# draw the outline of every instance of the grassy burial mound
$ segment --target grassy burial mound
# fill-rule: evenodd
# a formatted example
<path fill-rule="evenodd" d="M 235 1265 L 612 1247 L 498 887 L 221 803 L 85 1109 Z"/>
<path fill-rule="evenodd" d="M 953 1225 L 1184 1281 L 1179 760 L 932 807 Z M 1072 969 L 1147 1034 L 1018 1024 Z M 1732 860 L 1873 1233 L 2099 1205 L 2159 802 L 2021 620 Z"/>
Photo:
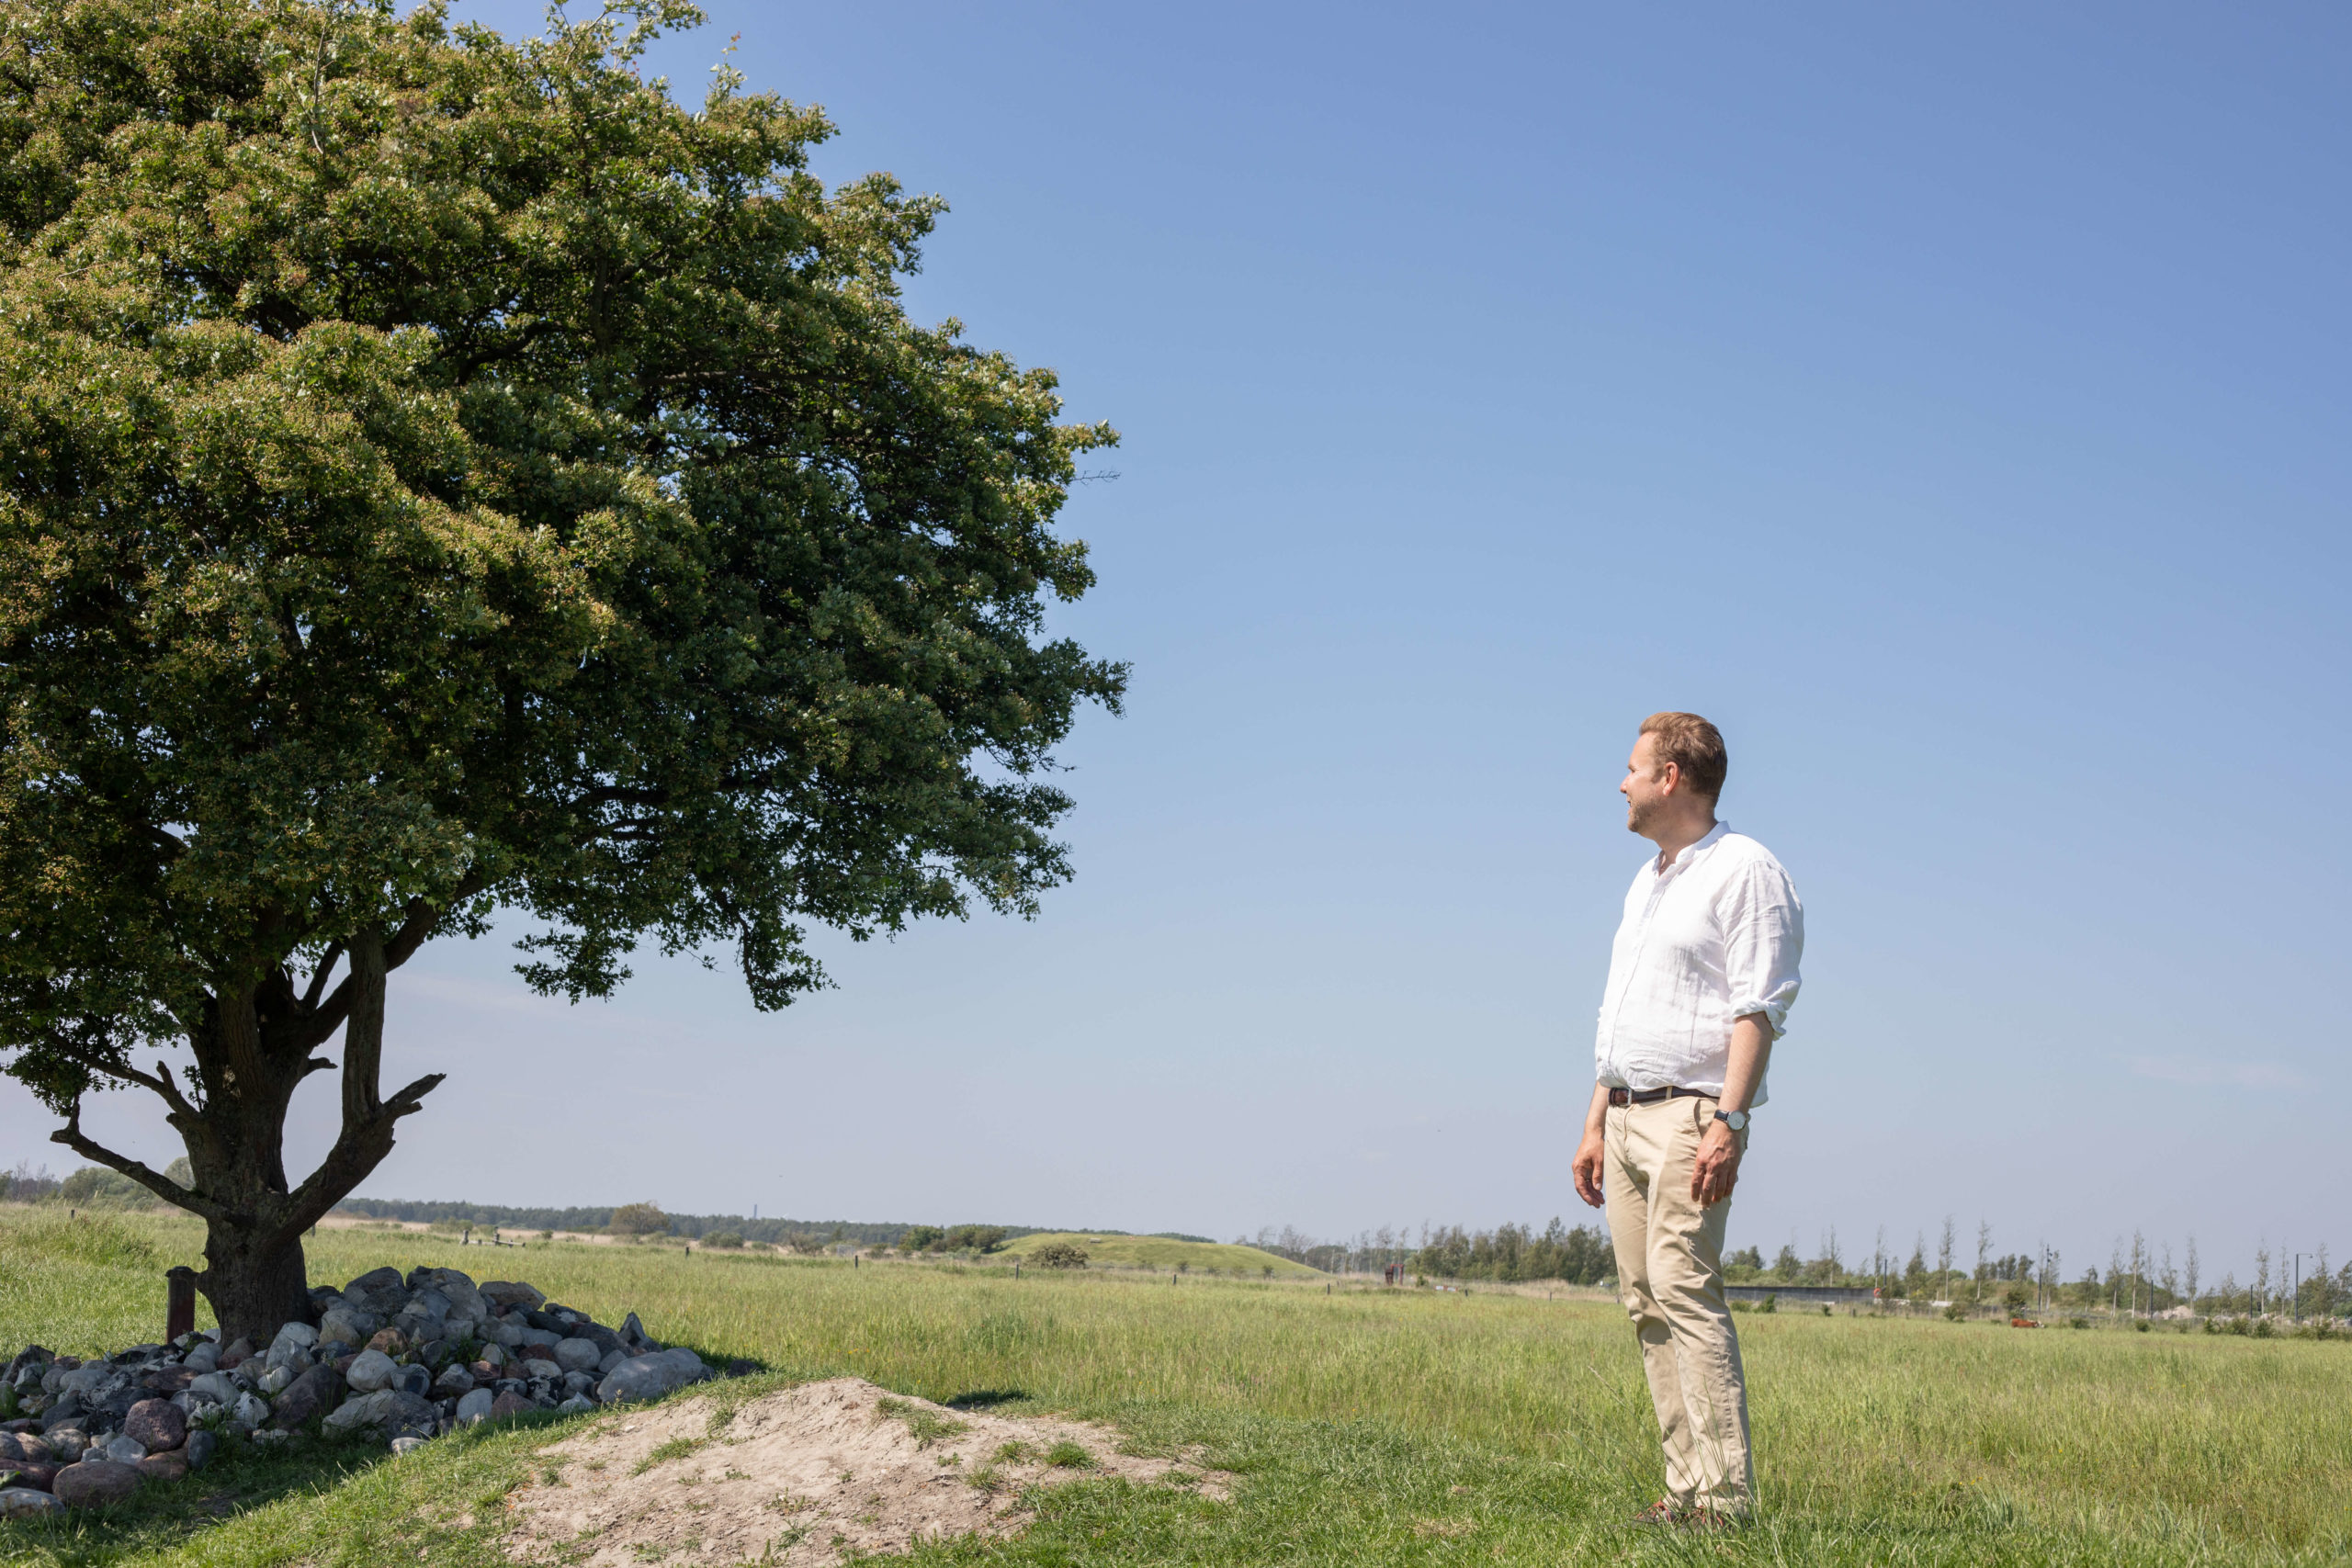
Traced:
<path fill-rule="evenodd" d="M 1655 1427 L 1622 1313 L 1611 1304 L 1487 1292 L 1324 1292 L 1311 1282 L 1100 1271 L 856 1268 L 840 1259 L 539 1244 L 494 1255 L 554 1298 L 609 1322 L 629 1308 L 709 1362 L 756 1359 L 768 1372 L 698 1385 L 656 1405 L 481 1423 L 393 1458 L 383 1445 L 308 1440 L 300 1456 L 232 1438 L 202 1472 L 146 1484 L 127 1503 L 58 1524 L 0 1522 L 0 1562 L 36 1568 L 423 1562 L 479 1568 L 560 1558 L 533 1533 L 569 1513 L 610 1523 L 642 1562 L 839 1563 L 840 1547 L 989 1514 L 991 1540 L 915 1548 L 915 1564 L 1443 1563 L 1679 1562 L 2041 1568 L 2044 1563 L 2286 1568 L 2352 1558 L 2352 1344 L 2168 1332 L 2026 1334 L 1991 1324 L 1785 1314 L 1742 1318 L 1766 1515 L 1749 1532 L 1703 1543 L 1637 1537 L 1621 1522 L 1659 1492 Z M 162 1269 L 201 1249 L 198 1224 L 134 1215 L 76 1239 L 0 1205 L 0 1340 L 81 1355 L 156 1337 L 165 1304 Z M 449 1238 L 351 1230 L 322 1233 L 310 1250 L 322 1280 L 413 1259 L 463 1269 L 481 1254 Z M 842 1464 L 813 1470 L 752 1508 L 742 1480 L 799 1460 L 761 1447 L 820 1429 L 839 1437 Z M 1084 1422 L 1100 1430 L 1056 1464 L 1048 1442 L 999 1462 L 996 1420 Z M 839 1379 L 887 1392 L 904 1408 L 817 1409 L 820 1394 L 760 1403 Z"/>
<path fill-rule="evenodd" d="M 1157 1236 L 1093 1232 L 1056 1232 L 1023 1235 L 1003 1247 L 1003 1257 L 1033 1259 L 1050 1248 L 1073 1248 L 1084 1254 L 1088 1269 L 1125 1269 L 1259 1279 L 1323 1279 L 1319 1271 L 1250 1246 L 1186 1241 Z"/>

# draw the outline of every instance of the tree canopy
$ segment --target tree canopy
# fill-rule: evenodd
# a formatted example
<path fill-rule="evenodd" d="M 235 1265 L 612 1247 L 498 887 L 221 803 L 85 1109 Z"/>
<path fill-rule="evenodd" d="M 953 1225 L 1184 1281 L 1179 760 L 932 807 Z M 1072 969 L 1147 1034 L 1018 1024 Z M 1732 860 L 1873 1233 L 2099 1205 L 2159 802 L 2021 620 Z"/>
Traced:
<path fill-rule="evenodd" d="M 0 1055 L 68 1123 L 59 1139 L 213 1222 L 212 1284 L 258 1269 L 310 1224 L 374 1166 L 436 1075 L 384 1096 L 376 1083 L 386 977 L 430 938 L 527 916 L 526 982 L 574 999 L 608 993 L 641 940 L 670 953 L 729 948 L 756 1005 L 775 1009 L 823 978 L 805 939 L 819 925 L 863 935 L 979 905 L 1022 914 L 1068 873 L 1051 755 L 1088 701 L 1117 710 L 1125 671 L 1046 630 L 1046 605 L 1092 585 L 1084 546 L 1054 531 L 1080 454 L 1116 439 L 1105 425 L 1062 423 L 1056 378 L 907 318 L 899 288 L 943 208 L 878 175 L 828 190 L 807 168 L 826 118 L 720 72 L 698 110 L 637 69 L 650 38 L 700 16 L 676 0 L 650 0 L 519 41 L 421 9 L 277 0 L 18 0 L 0 14 Z M 77 1124 L 84 1094 L 129 1084 L 161 1094 L 190 1149 L 193 1190 L 90 1143 Z M 343 1029 L 343 1132 L 318 1173 L 291 1184 L 278 1152 L 287 1099 Z M 176 1041 L 194 1051 L 185 1072 L 141 1053 Z"/>

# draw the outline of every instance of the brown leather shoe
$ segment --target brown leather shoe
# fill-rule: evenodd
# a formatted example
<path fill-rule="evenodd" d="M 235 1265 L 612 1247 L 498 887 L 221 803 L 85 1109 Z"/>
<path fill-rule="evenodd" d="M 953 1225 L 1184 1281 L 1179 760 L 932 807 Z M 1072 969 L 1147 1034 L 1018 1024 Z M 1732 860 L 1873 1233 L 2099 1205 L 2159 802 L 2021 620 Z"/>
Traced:
<path fill-rule="evenodd" d="M 1634 1517 L 1629 1522 L 1637 1526 L 1670 1526 L 1680 1522 L 1685 1511 L 1669 1497 L 1661 1499 Z"/>

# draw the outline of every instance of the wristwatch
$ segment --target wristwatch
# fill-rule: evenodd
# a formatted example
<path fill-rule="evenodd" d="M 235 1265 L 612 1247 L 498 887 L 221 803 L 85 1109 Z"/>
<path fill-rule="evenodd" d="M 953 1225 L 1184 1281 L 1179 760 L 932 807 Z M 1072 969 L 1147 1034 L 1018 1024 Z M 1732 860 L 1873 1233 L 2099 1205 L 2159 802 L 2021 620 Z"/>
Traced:
<path fill-rule="evenodd" d="M 1714 1120 L 1723 1122 L 1731 1130 L 1736 1133 L 1745 1130 L 1748 1124 L 1749 1113 L 1746 1111 L 1728 1111 L 1719 1109 L 1714 1114 Z"/>

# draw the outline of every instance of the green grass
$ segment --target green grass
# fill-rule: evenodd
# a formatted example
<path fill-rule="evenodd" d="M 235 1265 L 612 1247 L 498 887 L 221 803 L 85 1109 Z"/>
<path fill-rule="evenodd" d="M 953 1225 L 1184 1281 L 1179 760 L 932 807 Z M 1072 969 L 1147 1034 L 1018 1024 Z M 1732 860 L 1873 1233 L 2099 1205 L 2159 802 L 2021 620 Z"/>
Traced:
<path fill-rule="evenodd" d="M 916 1564 L 1430 1563 L 2233 1564 L 2335 1562 L 2352 1551 L 2352 1350 L 2346 1344 L 2177 1334 L 2028 1334 L 1993 1325 L 1790 1314 L 1742 1317 L 1766 1514 L 1756 1528 L 1724 1540 L 1657 1539 L 1617 1523 L 1660 1490 L 1655 1436 L 1627 1326 L 1610 1305 L 1513 1295 L 1351 1291 L 1226 1278 L 1173 1288 L 1146 1274 L 849 1267 L 820 1260 L 558 1245 L 494 1252 L 378 1232 L 323 1233 L 311 1248 L 313 1278 L 343 1280 L 379 1263 L 445 1262 L 482 1277 L 523 1278 L 608 1322 L 637 1309 L 656 1336 L 773 1370 L 718 1390 L 733 1402 L 791 1381 L 853 1372 L 904 1393 L 1013 1414 L 1054 1410 L 1112 1421 L 1143 1451 L 1196 1450 L 1238 1477 L 1229 1504 L 1179 1488 L 1087 1478 L 1041 1497 L 1039 1525 L 1017 1543 L 924 1545 Z M 351 1450 L 324 1483 L 287 1462 L 245 1454 L 138 1500 L 120 1517 L 0 1527 L 0 1561 L 40 1565 L 371 1563 L 501 1562 L 486 1523 L 545 1435 L 478 1429 L 394 1461 Z M 194 1225 L 130 1217 L 96 1239 L 29 1235 L 23 1211 L 0 1211 L 0 1340 L 86 1352 L 158 1337 L 164 1268 L 197 1251 Z"/>
<path fill-rule="evenodd" d="M 1088 1254 L 1089 1267 L 1206 1273 L 1244 1278 L 1323 1279 L 1317 1271 L 1253 1247 L 1230 1244 L 1185 1242 L 1160 1237 L 1083 1233 L 1048 1233 L 1021 1236 L 1004 1244 L 1003 1257 L 1024 1256 L 1049 1243 L 1064 1243 L 1082 1248 Z"/>

